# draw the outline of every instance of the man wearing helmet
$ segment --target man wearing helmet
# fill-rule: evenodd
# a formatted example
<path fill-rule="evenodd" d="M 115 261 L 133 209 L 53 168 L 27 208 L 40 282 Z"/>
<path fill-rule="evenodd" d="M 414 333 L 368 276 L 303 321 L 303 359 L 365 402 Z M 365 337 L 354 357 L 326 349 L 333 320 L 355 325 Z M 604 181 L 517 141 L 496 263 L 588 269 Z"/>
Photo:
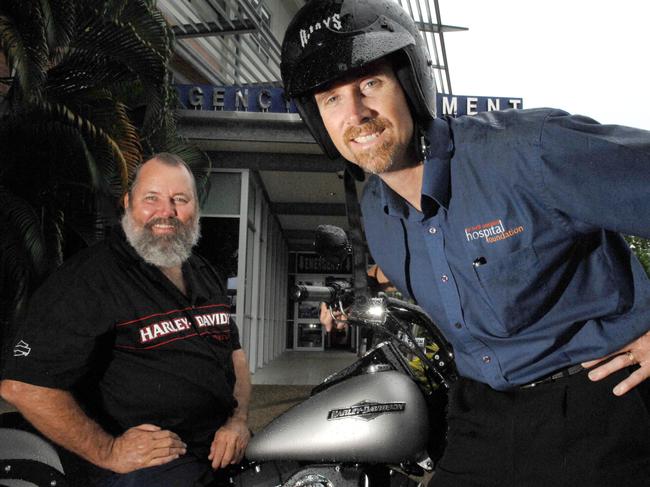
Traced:
<path fill-rule="evenodd" d="M 553 109 L 513 110 L 452 119 L 435 117 L 435 91 L 426 50 L 413 20 L 392 0 L 312 0 L 295 16 L 286 33 L 282 53 L 282 75 L 286 92 L 294 102 L 311 132 L 329 157 L 344 156 L 351 171 L 373 173 L 364 190 L 362 205 L 366 235 L 373 258 L 396 287 L 419 303 L 431 316 L 454 347 L 456 363 L 461 377 L 450 392 L 448 444 L 431 483 L 435 486 L 517 486 L 646 484 L 650 474 L 650 421 L 647 378 L 650 374 L 650 280 L 618 232 L 650 237 L 650 132 L 618 126 L 603 126 L 590 119 Z"/>

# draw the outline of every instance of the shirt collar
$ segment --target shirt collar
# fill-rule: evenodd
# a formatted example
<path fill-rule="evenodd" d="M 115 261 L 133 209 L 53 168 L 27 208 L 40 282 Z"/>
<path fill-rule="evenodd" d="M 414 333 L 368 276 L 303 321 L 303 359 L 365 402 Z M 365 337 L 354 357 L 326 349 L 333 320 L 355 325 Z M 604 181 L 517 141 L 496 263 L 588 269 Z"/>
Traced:
<path fill-rule="evenodd" d="M 430 144 L 428 155 L 424 162 L 424 167 L 422 189 L 422 207 L 425 213 L 436 213 L 438 205 L 448 209 L 450 194 L 450 162 L 454 147 L 448 119 L 435 118 L 429 127 L 427 133 Z"/>
<path fill-rule="evenodd" d="M 121 225 L 115 225 L 111 230 L 110 238 L 115 249 L 134 264 L 138 265 L 144 272 L 148 273 L 152 281 L 160 283 L 166 287 L 183 296 L 177 288 L 170 282 L 169 282 L 160 269 L 153 265 L 148 263 L 140 256 L 132 245 L 128 241 Z M 182 263 L 182 271 L 186 281 L 188 295 L 184 298 L 189 300 L 194 304 L 201 304 L 208 299 L 207 290 L 197 282 L 192 263 L 193 259 L 193 254 L 189 259 Z M 203 268 L 203 263 L 198 266 Z"/>
<path fill-rule="evenodd" d="M 450 196 L 450 162 L 453 151 L 453 141 L 448 120 L 444 118 L 437 118 L 432 120 L 427 130 L 427 136 L 430 143 L 427 156 L 424 162 L 424 167 L 422 189 L 422 209 L 426 216 L 430 216 L 436 212 L 439 206 L 447 209 Z M 392 216 L 402 217 L 408 219 L 414 217 L 419 213 L 402 198 L 384 183 L 380 184 L 380 192 L 382 204 L 386 213 Z"/>
<path fill-rule="evenodd" d="M 124 257 L 133 263 L 145 263 L 136 251 L 127 240 L 122 226 L 118 223 L 110 228 L 109 239 L 112 247 Z"/>
<path fill-rule="evenodd" d="M 415 210 L 407 202 L 396 193 L 386 184 L 377 177 L 379 176 L 373 176 L 378 178 L 380 182 L 379 189 L 380 187 L 380 194 L 382 206 L 385 212 L 389 215 L 408 219 L 410 213 L 415 213 L 415 211 L 411 212 L 410 210 Z"/>

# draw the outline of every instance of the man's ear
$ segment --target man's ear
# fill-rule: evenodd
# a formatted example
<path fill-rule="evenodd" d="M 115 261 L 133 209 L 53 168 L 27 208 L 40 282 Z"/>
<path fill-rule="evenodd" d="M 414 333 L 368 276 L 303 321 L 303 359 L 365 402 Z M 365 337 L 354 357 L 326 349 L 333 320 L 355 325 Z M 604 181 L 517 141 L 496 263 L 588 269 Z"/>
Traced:
<path fill-rule="evenodd" d="M 129 196 L 128 192 L 124 194 L 123 201 L 123 206 L 126 210 L 129 206 Z"/>

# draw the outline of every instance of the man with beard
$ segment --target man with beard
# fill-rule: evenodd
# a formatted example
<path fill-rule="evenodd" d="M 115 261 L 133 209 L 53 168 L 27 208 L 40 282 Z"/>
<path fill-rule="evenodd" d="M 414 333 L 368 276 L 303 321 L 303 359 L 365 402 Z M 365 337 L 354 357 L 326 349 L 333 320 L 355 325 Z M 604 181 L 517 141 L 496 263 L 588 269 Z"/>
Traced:
<path fill-rule="evenodd" d="M 650 237 L 650 132 L 626 127 L 601 125 L 593 120 L 554 109 L 510 110 L 453 118 L 437 118 L 435 88 L 429 55 L 416 23 L 392 0 L 311 0 L 295 15 L 284 37 L 281 68 L 285 94 L 292 99 L 313 136 L 328 156 L 346 158 L 349 172 L 373 172 L 364 190 L 362 209 L 369 249 L 378 265 L 395 286 L 425 309 L 452 345 L 460 377 L 450 391 L 446 448 L 429 485 L 439 487 L 509 486 L 513 487 L 647 485 L 650 478 L 650 417 L 648 406 L 650 355 L 650 280 L 619 232 Z M 335 319 L 323 312 L 322 321 L 331 328 Z"/>
<path fill-rule="evenodd" d="M 106 486 L 192 486 L 196 480 L 209 481 L 213 470 L 241 461 L 249 438 L 247 418 L 251 386 L 245 355 L 240 348 L 237 327 L 230 319 L 226 293 L 220 278 L 206 261 L 190 252 L 199 239 L 199 216 L 195 180 L 185 163 L 174 154 L 157 154 L 140 167 L 129 192 L 124 198 L 123 231 L 114 231 L 110 238 L 72 257 L 33 296 L 26 319 L 18 329 L 13 355 L 6 360 L 1 387 L 2 397 L 16 406 L 26 419 L 48 438 L 94 465 L 89 467 L 92 484 Z"/>

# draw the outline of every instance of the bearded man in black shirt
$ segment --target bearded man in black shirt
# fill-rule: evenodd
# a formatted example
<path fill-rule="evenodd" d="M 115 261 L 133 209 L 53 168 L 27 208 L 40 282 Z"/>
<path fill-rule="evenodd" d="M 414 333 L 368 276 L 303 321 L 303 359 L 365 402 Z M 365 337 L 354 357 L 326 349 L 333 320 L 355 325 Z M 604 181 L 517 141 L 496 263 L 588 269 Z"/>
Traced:
<path fill-rule="evenodd" d="M 185 163 L 175 155 L 162 153 L 143 163 L 128 194 L 124 198 L 125 214 L 120 228 L 103 242 L 77 254 L 52 275 L 34 295 L 28 313 L 15 338 L 13 356 L 7 357 L 0 391 L 3 398 L 16 406 L 28 421 L 50 439 L 94 465 L 91 475 L 96 486 L 184 486 L 210 477 L 211 472 L 241 460 L 249 439 L 247 420 L 251 386 L 248 366 L 235 323 L 231 322 L 224 285 L 209 263 L 191 252 L 199 237 L 199 217 L 195 180 Z"/>

